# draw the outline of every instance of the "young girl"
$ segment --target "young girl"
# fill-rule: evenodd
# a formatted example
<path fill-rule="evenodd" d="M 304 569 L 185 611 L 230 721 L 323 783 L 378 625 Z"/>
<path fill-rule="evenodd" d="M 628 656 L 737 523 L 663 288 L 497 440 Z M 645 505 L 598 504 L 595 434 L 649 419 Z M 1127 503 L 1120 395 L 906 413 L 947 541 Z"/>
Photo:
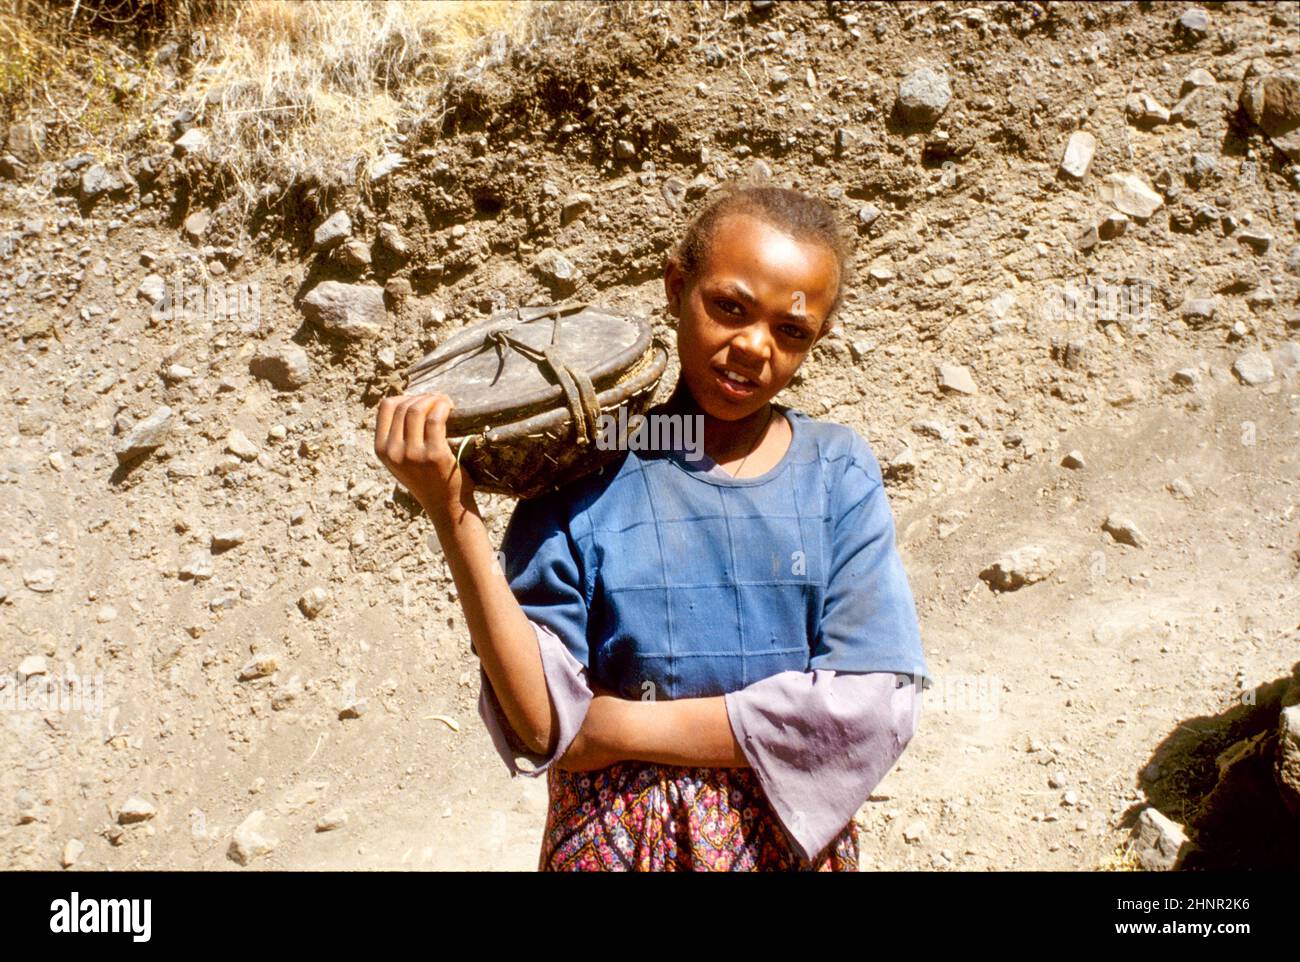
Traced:
<path fill-rule="evenodd" d="M 451 402 L 444 394 L 387 398 L 379 408 L 375 452 L 429 512 L 452 571 L 481 668 L 480 713 L 512 774 L 547 775 L 550 802 L 539 864 L 540 870 L 858 870 L 858 848 L 853 816 L 914 735 L 925 668 L 914 602 L 896 547 L 893 518 L 873 451 L 855 431 L 774 402 L 818 339 L 829 331 L 843 292 L 847 253 L 830 207 L 793 189 L 728 187 L 693 223 L 665 266 L 665 291 L 677 328 L 680 377 L 670 398 L 647 414 L 702 418 L 705 458 L 675 450 L 629 451 L 602 471 L 516 505 L 502 543 L 505 571 L 498 565 L 474 501 L 472 478 L 457 466 L 444 432 Z"/>

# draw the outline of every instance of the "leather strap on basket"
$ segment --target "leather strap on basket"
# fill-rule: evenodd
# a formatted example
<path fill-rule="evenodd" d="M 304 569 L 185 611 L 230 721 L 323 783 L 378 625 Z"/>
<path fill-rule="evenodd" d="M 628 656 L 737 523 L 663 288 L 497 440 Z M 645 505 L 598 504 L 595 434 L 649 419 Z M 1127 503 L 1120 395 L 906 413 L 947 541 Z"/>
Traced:
<path fill-rule="evenodd" d="M 564 358 L 559 345 L 555 343 L 558 332 L 560 312 L 554 314 L 551 344 L 541 352 L 511 336 L 503 330 L 490 331 L 486 337 L 501 349 L 512 348 L 537 363 L 544 363 L 552 372 L 564 392 L 574 427 L 575 441 L 580 446 L 594 445 L 597 435 L 597 426 L 600 410 L 595 389 L 590 377 L 582 368 L 571 365 Z"/>

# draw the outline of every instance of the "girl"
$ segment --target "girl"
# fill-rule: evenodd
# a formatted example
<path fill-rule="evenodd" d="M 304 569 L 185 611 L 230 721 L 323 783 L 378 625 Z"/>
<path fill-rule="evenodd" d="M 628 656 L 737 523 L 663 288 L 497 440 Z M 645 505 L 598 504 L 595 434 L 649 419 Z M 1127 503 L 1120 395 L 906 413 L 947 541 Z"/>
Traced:
<path fill-rule="evenodd" d="M 855 431 L 774 402 L 816 342 L 829 331 L 843 292 L 847 253 L 830 207 L 795 190 L 773 187 L 730 188 L 694 221 L 664 269 L 668 308 L 676 320 L 680 375 L 670 399 L 646 413 L 702 419 L 705 458 L 680 450 L 630 451 L 601 472 L 517 505 L 503 537 L 504 572 L 497 563 L 474 501 L 472 480 L 455 462 L 444 433 L 451 402 L 444 394 L 386 398 L 379 407 L 376 454 L 428 510 L 451 568 L 481 669 L 480 713 L 512 774 L 547 775 L 550 802 L 539 864 L 540 870 L 858 870 L 858 848 L 853 816 L 913 736 L 925 669 L 913 597 L 895 545 L 893 519 L 873 452 Z"/>

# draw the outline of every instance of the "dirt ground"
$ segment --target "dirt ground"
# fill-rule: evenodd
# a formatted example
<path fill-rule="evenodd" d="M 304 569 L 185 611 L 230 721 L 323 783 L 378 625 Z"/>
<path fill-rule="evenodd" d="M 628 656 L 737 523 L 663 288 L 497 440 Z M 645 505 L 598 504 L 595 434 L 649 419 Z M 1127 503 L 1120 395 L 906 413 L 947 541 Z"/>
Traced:
<path fill-rule="evenodd" d="M 229 851 L 238 827 L 248 869 L 535 869 L 546 805 L 545 779 L 510 778 L 477 715 L 478 673 L 452 583 L 427 522 L 372 455 L 375 406 L 389 381 L 451 331 L 501 306 L 573 297 L 642 312 L 671 346 L 660 277 L 663 255 L 714 181 L 764 175 L 833 200 L 858 232 L 854 285 L 837 334 L 816 349 L 780 402 L 859 430 L 881 461 L 937 687 L 928 692 L 917 736 L 859 813 L 863 870 L 1111 869 L 1139 810 L 1150 804 L 1193 832 L 1220 753 L 1242 736 L 1256 688 L 1292 674 L 1300 649 L 1300 170 L 1236 105 L 1248 71 L 1300 70 L 1300 31 L 1293 8 L 1268 3 L 1208 4 L 1204 36 L 1176 25 L 1187 6 L 1156 4 L 728 4 L 649 7 L 590 40 L 558 37 L 455 87 L 448 115 L 409 133 L 405 167 L 364 191 L 313 184 L 242 223 L 208 167 L 153 143 L 140 154 L 161 158 L 152 204 L 133 186 L 90 203 L 67 189 L 65 157 L 48 157 L 0 184 L 0 397 L 0 661 L 12 693 L 23 675 L 102 694 L 100 706 L 14 705 L 0 713 L 0 864 L 8 868 L 241 870 Z M 386 330 L 360 341 L 325 332 L 304 319 L 301 297 L 323 279 L 382 286 L 392 280 Z M 186 316 L 158 319 L 138 291 L 148 276 L 254 299 L 256 311 L 219 317 L 210 298 Z M 340 208 L 368 245 L 391 223 L 409 243 L 404 257 L 375 242 L 368 267 L 311 252 L 313 230 Z M 1161 196 L 1160 210 L 1089 246 L 1079 239 L 1115 212 L 1102 187 L 1115 172 L 1134 172 Z M 896 112 L 899 82 L 924 64 L 947 72 L 952 98 L 935 124 Z M 1015 591 L 994 591 L 980 573 L 1023 546 L 1042 547 L 1050 574 Z M 296 389 L 277 390 L 249 366 L 262 350 L 291 343 L 305 349 L 311 372 Z M 1178 122 L 1135 125 L 1126 97 L 1143 91 L 1170 108 L 1196 69 L 1212 75 Z M 172 413 L 163 443 L 123 465 L 114 452 L 164 404 Z M 1093 132 L 1097 151 L 1083 179 L 1058 172 L 1071 132 Z M 479 504 L 499 540 L 512 502 L 482 495 Z M 1227 861 L 1267 844 L 1238 837 L 1212 839 Z M 942 388 L 939 365 L 963 365 L 975 391 Z M 1132 310 L 1096 310 L 1089 295 L 1122 288 Z M 187 237 L 185 220 L 198 211 L 211 221 Z M 1212 318 L 1187 305 L 1212 298 Z"/>

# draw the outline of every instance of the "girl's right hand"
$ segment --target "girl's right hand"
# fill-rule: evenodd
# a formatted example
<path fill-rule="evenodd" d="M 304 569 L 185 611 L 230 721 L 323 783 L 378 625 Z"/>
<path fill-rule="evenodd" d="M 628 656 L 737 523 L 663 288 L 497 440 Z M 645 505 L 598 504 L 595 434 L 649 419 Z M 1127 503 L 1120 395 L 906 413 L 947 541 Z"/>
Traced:
<path fill-rule="evenodd" d="M 472 478 L 457 463 L 446 437 L 446 421 L 454 404 L 446 394 L 436 393 L 385 397 L 379 404 L 375 441 L 375 454 L 385 466 L 435 520 L 451 516 L 455 508 L 472 505 L 474 486 Z"/>

